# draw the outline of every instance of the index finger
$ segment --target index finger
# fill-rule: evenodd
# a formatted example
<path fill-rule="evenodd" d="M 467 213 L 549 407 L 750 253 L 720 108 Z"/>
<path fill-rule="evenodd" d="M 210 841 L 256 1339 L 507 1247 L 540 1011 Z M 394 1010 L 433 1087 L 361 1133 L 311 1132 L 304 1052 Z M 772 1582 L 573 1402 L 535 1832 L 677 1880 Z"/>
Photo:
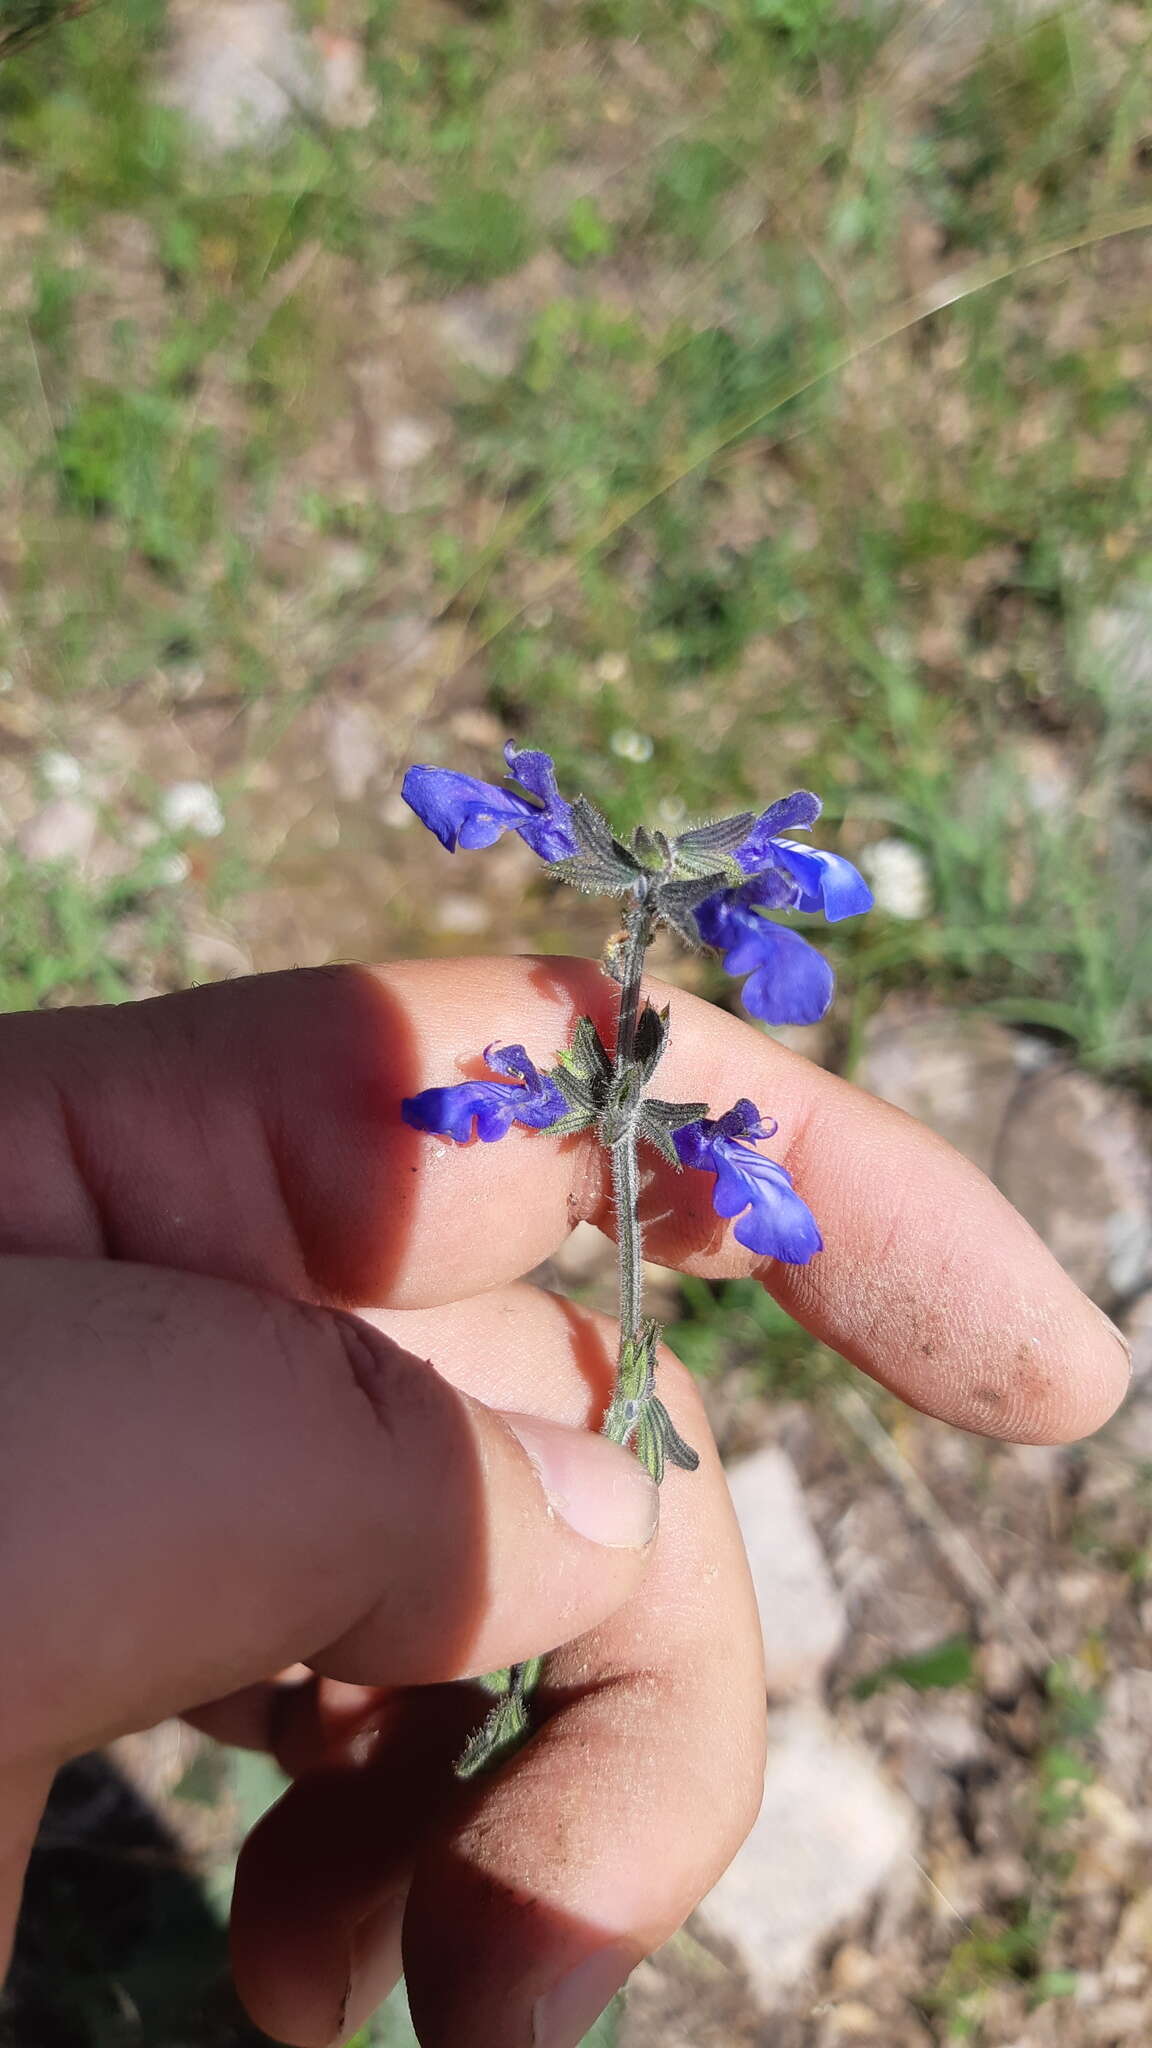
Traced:
<path fill-rule="evenodd" d="M 500 1143 L 458 1148 L 405 1127 L 400 1099 L 473 1070 L 485 1044 L 519 1042 L 547 1065 L 586 1012 L 610 1042 L 617 991 L 591 960 L 497 959 L 322 970 L 257 978 L 120 1009 L 5 1018 L 0 1031 L 0 1250 L 119 1256 L 206 1272 L 318 1301 L 414 1308 L 466 1297 L 525 1274 L 556 1249 L 581 1216 L 612 1228 L 602 1153 L 587 1139 L 559 1141 L 514 1127 Z M 803 1270 L 754 1260 L 712 1213 L 710 1175 L 656 1168 L 645 1194 L 648 1255 L 708 1275 L 756 1271 L 799 1322 L 915 1405 L 969 1428 L 1029 1441 L 1067 1440 L 1099 1426 L 1121 1398 L 1128 1378 L 1124 1349 L 1109 1323 L 1066 1277 L 1042 1243 L 977 1169 L 913 1121 L 777 1046 L 748 1025 L 684 992 L 653 985 L 652 995 L 671 1006 L 669 1047 L 658 1078 L 662 1096 L 707 1100 L 717 1114 L 745 1095 L 780 1122 L 772 1151 L 787 1163 L 824 1233 L 826 1250 Z"/>

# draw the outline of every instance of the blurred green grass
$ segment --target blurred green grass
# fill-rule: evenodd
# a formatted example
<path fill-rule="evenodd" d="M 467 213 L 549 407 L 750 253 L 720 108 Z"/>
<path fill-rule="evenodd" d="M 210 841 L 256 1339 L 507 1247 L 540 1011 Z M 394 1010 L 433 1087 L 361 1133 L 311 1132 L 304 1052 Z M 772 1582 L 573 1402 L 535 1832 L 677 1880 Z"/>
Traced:
<path fill-rule="evenodd" d="M 516 3 L 433 14 L 370 0 L 338 16 L 363 38 L 377 112 L 356 131 L 306 117 L 271 151 L 205 159 L 148 85 L 165 33 L 161 0 L 124 0 L 65 23 L 0 66 L 1 160 L 41 209 L 23 296 L 2 314 L 0 497 L 13 565 L 7 656 L 49 699 L 118 702 L 175 650 L 207 651 L 222 688 L 291 713 L 322 685 L 324 665 L 287 677 L 264 541 L 269 503 L 339 397 L 339 363 L 354 339 L 332 316 L 330 262 L 351 294 L 397 276 L 428 298 L 490 283 L 546 251 L 555 279 L 511 377 L 463 379 L 442 488 L 402 517 L 300 486 L 299 520 L 367 546 L 365 587 L 326 626 L 333 648 L 356 634 L 358 609 L 413 581 L 447 617 L 467 616 L 489 703 L 506 726 L 545 746 L 625 823 L 662 800 L 688 813 L 760 798 L 800 776 L 821 788 L 847 847 L 888 835 L 908 841 L 928 866 L 932 914 L 834 935 L 857 1023 L 889 988 L 914 987 L 1050 1029 L 1098 1068 L 1147 1082 L 1152 1035 L 1148 793 L 1138 774 L 1152 739 L 1152 683 L 1111 647 L 1100 619 L 1139 606 L 1151 575 L 1146 234 L 1100 235 L 1148 206 L 1149 27 L 1125 9 L 987 19 L 979 47 L 922 64 L 914 10 L 795 6 L 791 0 L 605 0 L 557 13 Z M 143 222 L 153 252 L 153 298 L 90 339 L 106 222 Z M 1054 799 L 1037 794 L 1036 745 L 1057 749 L 1064 777 Z M 477 547 L 476 503 L 503 507 Z M 44 974 L 7 981 L 42 1001 Z"/>

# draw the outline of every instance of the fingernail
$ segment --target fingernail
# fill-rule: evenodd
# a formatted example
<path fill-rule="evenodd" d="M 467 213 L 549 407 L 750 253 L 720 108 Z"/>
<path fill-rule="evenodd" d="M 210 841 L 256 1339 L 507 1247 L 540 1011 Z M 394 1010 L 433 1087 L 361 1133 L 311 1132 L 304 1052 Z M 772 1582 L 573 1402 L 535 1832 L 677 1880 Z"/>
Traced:
<path fill-rule="evenodd" d="M 658 1491 L 648 1473 L 631 1454 L 600 1436 L 521 1414 L 505 1414 L 504 1418 L 529 1457 L 552 1509 L 583 1537 L 606 1547 L 641 1548 L 655 1535 L 658 1517 Z"/>
<path fill-rule="evenodd" d="M 1101 1309 L 1097 1303 L 1092 1302 L 1093 1307 L 1111 1335 L 1123 1351 L 1128 1362 L 1129 1377 L 1131 1380 L 1133 1367 L 1133 1358 L 1132 1347 L 1125 1335 L 1110 1317 Z"/>
<path fill-rule="evenodd" d="M 635 1955 L 614 1947 L 598 1951 L 578 1965 L 536 2003 L 533 2016 L 533 2048 L 577 2048 L 616 1993 L 621 1989 L 635 1964 Z"/>
<path fill-rule="evenodd" d="M 386 1901 L 357 1925 L 353 1936 L 348 1985 L 344 1998 L 340 2027 L 329 2048 L 341 2048 L 353 2039 L 393 1990 L 402 1973 L 401 1938 L 404 1898 L 402 1894 Z"/>

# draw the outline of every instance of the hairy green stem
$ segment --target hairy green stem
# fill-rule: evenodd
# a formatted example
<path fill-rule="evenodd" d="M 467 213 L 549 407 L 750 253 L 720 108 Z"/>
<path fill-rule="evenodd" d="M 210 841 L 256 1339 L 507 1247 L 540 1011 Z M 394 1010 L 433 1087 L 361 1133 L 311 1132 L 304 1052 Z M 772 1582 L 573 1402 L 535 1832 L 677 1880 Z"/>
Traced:
<path fill-rule="evenodd" d="M 632 1120 L 611 1149 L 611 1166 L 618 1241 L 619 1292 L 618 1386 L 624 1366 L 625 1347 L 636 1340 L 641 1328 L 643 1285 L 641 1227 L 638 1214 L 639 1170 L 636 1129 Z M 625 920 L 626 938 L 621 961 L 621 984 L 613 1078 L 620 1081 L 632 1065 L 640 1010 L 641 985 L 645 956 L 653 934 L 653 915 L 645 895 L 640 897 L 630 908 Z M 618 1431 L 606 1417 L 606 1433 L 616 1436 Z"/>

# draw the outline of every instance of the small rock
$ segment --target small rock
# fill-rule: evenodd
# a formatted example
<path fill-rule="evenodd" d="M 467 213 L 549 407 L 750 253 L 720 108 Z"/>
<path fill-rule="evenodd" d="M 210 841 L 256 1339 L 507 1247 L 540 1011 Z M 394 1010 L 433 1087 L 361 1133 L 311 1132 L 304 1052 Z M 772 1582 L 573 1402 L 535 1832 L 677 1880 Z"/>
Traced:
<path fill-rule="evenodd" d="M 1152 2005 L 1147 1999 L 1131 1998 L 1110 2000 L 1094 2009 L 1087 2018 L 1090 2040 L 1104 2048 L 1120 2048 L 1149 2038 L 1149 2029 L 1152 2024 Z"/>
<path fill-rule="evenodd" d="M 615 1245 L 589 1221 L 579 1221 L 553 1255 L 551 1263 L 563 1280 L 576 1284 L 589 1282 L 613 1271 L 617 1255 Z"/>
<path fill-rule="evenodd" d="M 42 807 L 23 827 L 18 836 L 19 849 L 28 861 L 43 864 L 67 863 L 83 867 L 92 855 L 97 829 L 97 815 L 93 806 L 76 795 L 56 797 Z"/>
<path fill-rule="evenodd" d="M 219 836 L 224 830 L 225 820 L 218 796 L 209 784 L 199 781 L 184 781 L 169 785 L 161 795 L 160 814 L 167 829 L 175 834 L 187 832 L 199 837 L 211 838 Z"/>
<path fill-rule="evenodd" d="M 221 923 L 207 923 L 186 933 L 184 942 L 187 958 L 196 975 L 214 980 L 223 980 L 251 975 L 254 970 L 252 957 L 231 928 Z"/>
<path fill-rule="evenodd" d="M 300 34 L 288 0 L 178 0 L 172 11 L 173 44 L 159 97 L 182 113 L 209 150 L 224 151 L 243 144 L 270 146 L 301 109 L 316 109 L 321 94 L 313 52 Z"/>
<path fill-rule="evenodd" d="M 476 935 L 488 929 L 491 921 L 491 914 L 487 904 L 477 897 L 450 893 L 439 897 L 435 910 L 435 922 L 439 930 L 450 934 L 468 936 Z"/>
<path fill-rule="evenodd" d="M 1152 1671 L 1140 1668 L 1128 1668 L 1115 1673 L 1108 1683 L 1103 1714 L 1095 1732 L 1108 1783 L 1120 1796 L 1138 1803 L 1149 1781 L 1149 1770 L 1152 1763 Z"/>
<path fill-rule="evenodd" d="M 489 294 L 477 291 L 460 293 L 443 302 L 435 313 L 435 330 L 444 352 L 453 363 L 492 380 L 504 380 L 515 373 L 525 343 L 527 324 L 525 318 L 509 308 L 496 303 Z"/>
<path fill-rule="evenodd" d="M 612 734 L 609 742 L 611 749 L 618 757 L 636 763 L 643 764 L 651 759 L 654 751 L 654 741 L 650 735 L 629 729 L 619 729 Z"/>
<path fill-rule="evenodd" d="M 82 765 L 73 754 L 54 749 L 44 752 L 37 764 L 43 781 L 54 796 L 67 796 L 77 794 L 83 786 L 84 772 Z"/>
<path fill-rule="evenodd" d="M 356 129 L 369 126 L 378 108 L 376 98 L 366 78 L 363 45 L 354 37 L 318 30 L 312 35 L 320 69 L 321 111 L 326 121 L 335 128 Z"/>
<path fill-rule="evenodd" d="M 1021 1081 L 1022 1048 L 1032 1044 L 993 1020 L 976 1016 L 910 1010 L 906 1004 L 883 1004 L 870 1024 L 854 1078 L 869 1092 L 905 1110 L 949 1140 L 987 1173 L 992 1170 L 1004 1117 Z"/>
<path fill-rule="evenodd" d="M 771 1718 L 769 1754 L 761 1812 L 746 1843 L 699 1910 L 704 1928 L 733 1946 L 756 1994 L 766 2005 L 811 1969 L 824 1942 L 868 1907 L 877 1892 L 914 1848 L 912 1814 L 867 1753 L 840 1735 L 821 1709 L 807 1702 L 778 1710 Z"/>
<path fill-rule="evenodd" d="M 1076 653 L 1077 665 L 1082 677 L 1100 689 L 1117 709 L 1138 713 L 1146 708 L 1152 688 L 1152 585 L 1133 581 L 1119 595 L 1118 602 L 1092 610 L 1085 620 Z"/>
<path fill-rule="evenodd" d="M 381 735 L 377 721 L 365 705 L 343 699 L 334 699 L 327 705 L 325 738 L 329 765 L 336 793 L 341 801 L 353 803 L 361 800 L 379 765 L 382 751 Z"/>
<path fill-rule="evenodd" d="M 803 1490 L 792 1462 L 783 1450 L 770 1446 L 728 1467 L 727 1477 L 750 1564 L 761 1619 L 769 1692 L 774 1696 L 792 1695 L 818 1688 L 843 1639 L 847 1622 L 840 1597 L 808 1515 Z"/>
<path fill-rule="evenodd" d="M 1093 1078 L 1061 1066 L 1037 1074 L 1013 1104 L 1000 1140 L 997 1181 L 1082 1289 L 1103 1301 L 1131 1292 L 1152 1274 L 1152 1161 L 1149 1157 L 1147 1120 L 1131 1099 Z"/>
<path fill-rule="evenodd" d="M 904 1707 L 903 1725 L 886 1746 L 898 1761 L 901 1781 L 914 1804 L 921 1810 L 931 1810 L 940 1797 L 945 1779 L 970 1767 L 987 1754 L 987 1742 L 981 1723 L 981 1703 L 972 1697 L 934 1705 L 918 1695 L 909 1701 L 899 1703 Z"/>
<path fill-rule="evenodd" d="M 384 469 L 404 471 L 418 467 L 427 460 L 443 438 L 443 431 L 438 422 L 428 418 L 403 414 L 380 422 L 375 433 L 376 458 Z"/>
<path fill-rule="evenodd" d="M 875 842 L 861 850 L 859 865 L 872 887 L 877 908 L 899 919 L 914 920 L 923 917 L 931 907 L 931 891 L 927 861 L 920 849 L 907 841 L 892 837 Z"/>

